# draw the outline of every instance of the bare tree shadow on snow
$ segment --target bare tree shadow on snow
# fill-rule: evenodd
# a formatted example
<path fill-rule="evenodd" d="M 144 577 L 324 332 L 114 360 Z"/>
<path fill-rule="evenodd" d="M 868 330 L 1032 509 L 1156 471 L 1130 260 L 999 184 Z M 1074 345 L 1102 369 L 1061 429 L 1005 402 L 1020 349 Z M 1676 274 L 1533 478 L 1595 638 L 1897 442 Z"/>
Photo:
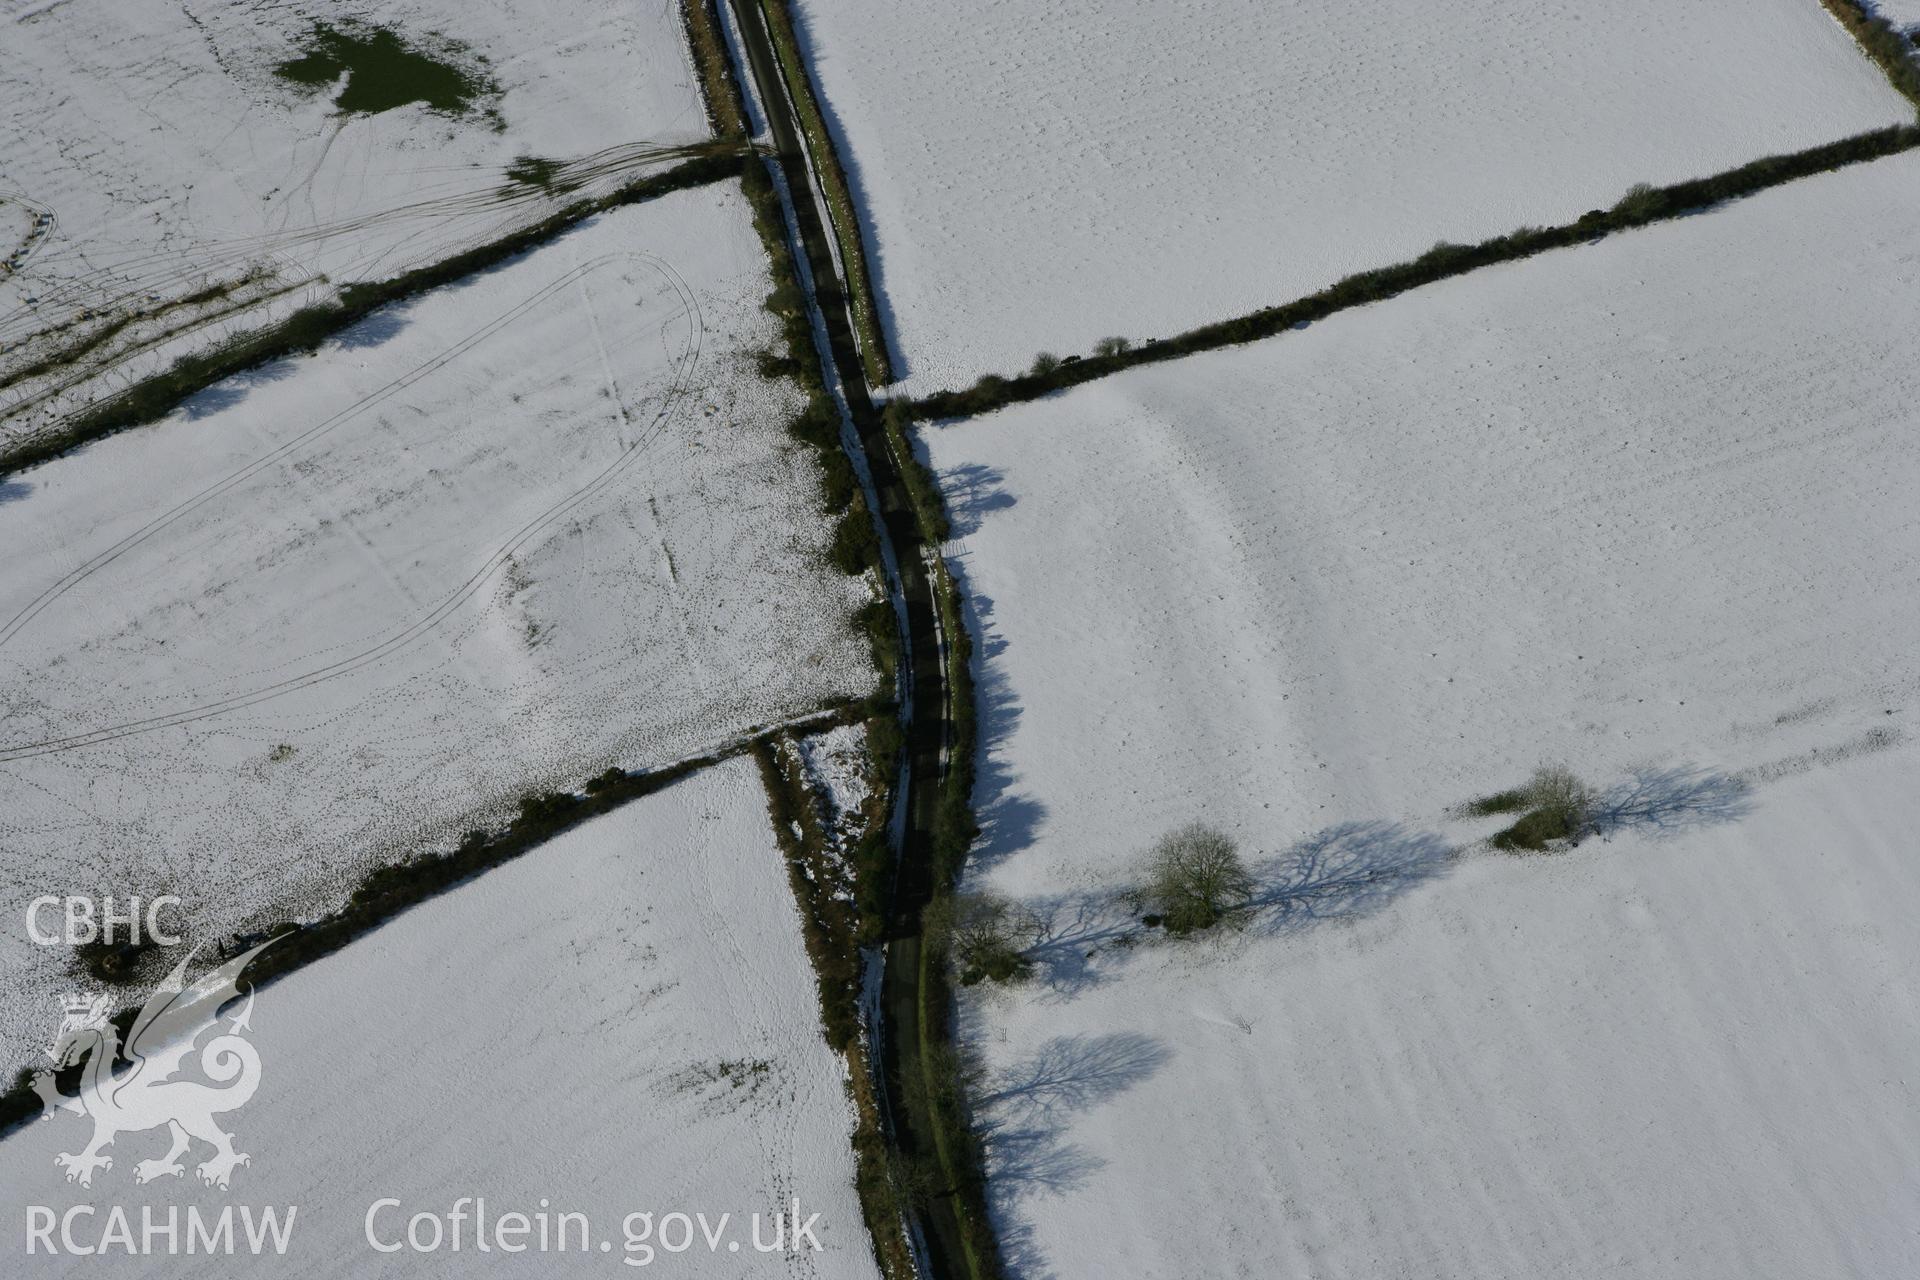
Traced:
<path fill-rule="evenodd" d="M 1073 1119 L 1152 1076 L 1173 1058 L 1162 1042 L 1137 1032 L 1064 1036 L 1047 1041 L 1034 1055 L 988 1080 L 978 1095 L 981 1139 L 989 1161 L 988 1197 L 994 1225 L 1011 1270 L 1024 1277 L 1051 1277 L 1057 1273 L 1041 1252 L 1021 1205 L 1032 1196 L 1073 1192 L 1101 1167 L 1100 1159 L 1065 1138 Z M 1446 872 L 1459 851 L 1438 835 L 1386 820 L 1334 825 L 1251 867 L 1256 882 L 1246 932 L 1270 936 L 1368 914 Z M 1127 884 L 1108 891 L 1065 894 L 1024 904 L 1035 920 L 1037 939 L 1025 952 L 1034 963 L 1036 980 L 1069 996 L 1103 980 L 1095 959 L 1114 944 L 1141 938 L 1139 887 Z M 1688 767 L 1644 769 L 1605 793 L 1593 808 L 1594 824 L 1602 835 L 1633 828 L 1668 833 L 1738 820 L 1751 809 L 1749 785 L 1736 777 Z"/>
<path fill-rule="evenodd" d="M 1014 1273 L 1028 1278 L 1053 1275 L 1020 1211 L 1022 1202 L 1037 1195 L 1056 1195 L 1078 1189 L 1103 1161 L 1064 1137 L 1073 1118 L 1147 1080 L 1170 1061 L 1173 1055 L 1159 1040 L 1135 1031 L 1100 1035 L 1069 1035 L 1049 1040 L 1032 1056 L 989 1079 L 979 1099 L 981 1141 L 987 1158 L 989 1208 L 1001 1246 Z"/>
<path fill-rule="evenodd" d="M 1040 1249 L 1024 1206 L 1031 1197 L 1074 1192 L 1101 1168 L 1101 1159 L 1067 1139 L 1074 1118 L 1146 1080 L 1174 1056 L 1160 1040 L 1135 1032 L 1098 1036 L 1060 1036 L 987 1082 L 977 1095 L 981 1140 L 988 1159 L 989 1211 L 1011 1271 L 1023 1277 L 1051 1277 L 1057 1272 Z M 1458 850 L 1437 835 L 1384 820 L 1332 826 L 1251 867 L 1256 882 L 1245 927 L 1248 934 L 1271 935 L 1369 913 L 1446 872 Z M 1025 950 L 1037 981 L 1069 997 L 1118 972 L 1097 960 L 1153 935 L 1140 921 L 1141 889 L 1131 883 L 1108 890 L 1065 894 L 1023 904 L 1035 920 L 1037 940 Z M 961 1019 L 978 1023 L 982 1011 L 976 1006 Z"/>
<path fill-rule="evenodd" d="M 987 870 L 1033 844 L 1044 820 L 1045 806 L 1019 787 L 1019 779 L 1007 763 L 1006 749 L 1024 710 L 1000 662 L 1008 645 L 993 625 L 994 601 L 967 584 L 964 567 L 956 565 L 954 569 L 974 646 L 973 672 L 975 683 L 976 727 L 974 810 L 982 833 L 968 856 L 969 874 Z"/>
<path fill-rule="evenodd" d="M 939 472 L 939 483 L 945 498 L 953 537 L 964 538 L 978 532 L 989 514 L 1016 506 L 1016 498 L 1004 488 L 1004 474 L 993 468 L 979 464 L 966 464 Z"/>
<path fill-rule="evenodd" d="M 1105 977 L 1094 961 L 1104 947 L 1139 934 L 1137 889 L 1127 888 L 1108 892 L 1064 894 L 1020 904 L 1034 923 L 1034 941 L 1022 951 L 1033 966 L 1033 979 L 1059 995 L 1072 996 L 1099 984 Z"/>
<path fill-rule="evenodd" d="M 1332 919 L 1356 917 L 1378 909 L 1396 897 L 1444 873 L 1458 851 L 1439 836 L 1386 821 L 1349 822 L 1323 830 L 1250 867 L 1256 885 L 1245 918 L 1246 933 L 1270 936 Z M 1105 891 L 1068 893 L 1021 903 L 1034 925 L 1034 940 L 1022 950 L 1033 966 L 1033 980 L 1060 996 L 1073 997 L 1116 976 L 1116 966 L 1100 963 L 1102 956 L 1153 935 L 1143 926 L 1144 886 L 1130 882 Z"/>
<path fill-rule="evenodd" d="M 948 556 L 974 647 L 972 669 L 975 685 L 976 731 L 974 809 L 982 833 L 968 857 L 969 872 L 985 871 L 1033 844 L 1046 811 L 1038 801 L 1018 788 L 1017 779 L 1006 762 L 1006 750 L 1024 711 L 1003 667 L 1008 643 L 994 625 L 995 601 L 971 584 L 964 555 Z M 955 538 L 977 533 L 987 515 L 1012 507 L 1017 500 L 1003 488 L 1001 474 L 988 466 L 968 465 L 941 472 L 939 477 Z"/>
<path fill-rule="evenodd" d="M 1591 816 L 1593 827 L 1604 838 L 1622 830 L 1641 830 L 1664 836 L 1698 828 L 1736 821 L 1746 816 L 1752 809 L 1751 786 L 1741 778 L 1687 766 L 1639 769 L 1631 778 L 1607 790 L 1594 805 Z"/>
<path fill-rule="evenodd" d="M 1036 1239 L 1032 1223 L 999 1207 L 989 1192 L 989 1210 L 997 1243 L 1008 1274 L 1023 1280 L 1061 1280 L 1061 1273 L 1049 1264 Z"/>
<path fill-rule="evenodd" d="M 24 499 L 31 492 L 33 487 L 30 483 L 14 479 L 2 479 L 0 483 L 0 504 Z"/>
<path fill-rule="evenodd" d="M 1122 1032 L 1098 1036 L 1076 1035 L 1056 1037 L 1045 1043 L 1033 1056 L 994 1077 L 980 1104 L 1041 1121 L 1088 1109 L 1120 1093 L 1152 1075 L 1173 1056 L 1157 1039 L 1137 1032 Z"/>
<path fill-rule="evenodd" d="M 1355 917 L 1378 909 L 1397 896 L 1445 872 L 1456 851 L 1438 836 L 1386 821 L 1346 822 L 1323 830 L 1252 868 L 1257 887 L 1251 901 L 1250 932 L 1275 934 L 1330 919 Z"/>

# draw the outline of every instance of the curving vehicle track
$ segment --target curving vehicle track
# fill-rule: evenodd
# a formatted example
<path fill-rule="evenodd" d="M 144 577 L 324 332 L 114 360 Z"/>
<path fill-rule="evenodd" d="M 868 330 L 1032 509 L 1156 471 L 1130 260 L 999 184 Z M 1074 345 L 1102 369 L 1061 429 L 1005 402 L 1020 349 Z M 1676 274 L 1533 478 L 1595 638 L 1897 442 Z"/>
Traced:
<path fill-rule="evenodd" d="M 57 228 L 57 212 L 52 208 L 17 192 L 0 192 L 0 205 L 15 204 L 26 211 L 29 227 L 0 259 L 0 280 L 19 272 L 40 252 Z"/>

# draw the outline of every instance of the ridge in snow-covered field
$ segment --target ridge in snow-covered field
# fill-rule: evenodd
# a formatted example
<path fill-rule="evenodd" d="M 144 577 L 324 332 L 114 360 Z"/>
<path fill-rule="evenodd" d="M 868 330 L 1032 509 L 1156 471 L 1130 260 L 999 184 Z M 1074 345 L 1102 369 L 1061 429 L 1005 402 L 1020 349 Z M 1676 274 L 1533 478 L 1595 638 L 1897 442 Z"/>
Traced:
<path fill-rule="evenodd" d="M 1065 394 L 927 431 L 928 452 L 953 505 L 982 695 L 981 840 L 969 878 L 1036 908 L 1047 923 L 1035 984 L 966 999 L 966 1025 L 989 1063 L 990 1170 L 1003 1237 L 1033 1274 L 1592 1276 L 1909 1275 L 1920 1263 L 1920 1108 L 1910 1067 L 1920 1052 L 1916 749 L 1920 615 L 1920 362 L 1920 157 L 1908 155 L 1798 182 L 1702 215 L 1446 282 L 1267 341 L 1123 373 Z M 1246 936 L 1176 948 L 1139 933 L 1123 900 L 1154 835 L 1196 818 L 1226 827 L 1254 865 L 1258 908 Z M 1560 760 L 1600 787 L 1605 835 L 1555 858 L 1457 853 L 1494 830 L 1448 814 Z"/>
<path fill-rule="evenodd" d="M 1439 240 L 1476 241 L 1529 224 L 1558 224 L 1615 201 L 1634 183 L 1685 180 L 1913 118 L 1913 110 L 1815 0 L 1611 0 L 1510 0 L 1461 6 L 1403 0 L 1361 5 L 1259 0 L 1069 0 L 1038 7 L 1020 0 L 968 0 L 905 7 L 880 0 L 798 0 L 814 66 L 866 219 L 875 272 L 906 388 L 916 395 L 1026 368 L 1037 352 L 1086 353 L 1101 337 L 1156 338 L 1300 296 L 1357 270 L 1412 259 Z"/>

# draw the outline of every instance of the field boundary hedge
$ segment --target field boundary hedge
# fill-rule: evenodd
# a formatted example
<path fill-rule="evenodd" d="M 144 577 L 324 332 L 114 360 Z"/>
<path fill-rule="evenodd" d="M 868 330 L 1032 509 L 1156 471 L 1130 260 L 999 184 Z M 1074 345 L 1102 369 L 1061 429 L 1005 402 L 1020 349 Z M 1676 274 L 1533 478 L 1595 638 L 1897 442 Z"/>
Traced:
<path fill-rule="evenodd" d="M 726 42 L 713 0 L 682 0 L 682 22 L 688 38 L 710 125 L 718 137 L 724 140 L 745 141 L 748 136 L 744 104 L 739 87 L 732 76 Z"/>
<path fill-rule="evenodd" d="M 207 351 L 193 353 L 74 414 L 58 427 L 0 448 L 0 478 L 62 455 L 84 444 L 161 419 L 189 397 L 225 379 L 281 358 L 314 351 L 326 340 L 378 309 L 494 266 L 554 238 L 588 218 L 615 208 L 739 176 L 747 153 L 738 143 L 726 143 L 661 173 L 634 180 L 605 196 L 577 201 L 527 227 L 489 243 L 384 281 L 351 284 L 340 289 L 334 300 L 303 307 L 279 321 L 238 336 Z"/>
<path fill-rule="evenodd" d="M 876 1092 L 870 1042 L 859 1034 L 864 965 L 852 880 L 891 866 L 840 865 L 830 849 L 822 814 L 795 751 L 785 748 L 796 736 L 783 734 L 759 738 L 752 748 L 767 796 L 770 820 L 788 870 L 789 884 L 801 917 L 803 938 L 814 971 L 823 1030 L 830 1049 L 844 1057 L 855 1114 L 853 1145 L 856 1161 L 856 1187 L 875 1256 L 887 1280 L 915 1280 L 912 1250 L 903 1225 L 908 1215 L 888 1151 Z M 860 842 L 877 835 L 884 846 L 885 807 L 878 814 L 865 816 Z"/>
<path fill-rule="evenodd" d="M 1866 55 L 1882 70 L 1894 87 L 1920 110 L 1920 60 L 1916 60 L 1913 42 L 1905 32 L 1858 0 L 1820 0 L 1825 8 L 1858 42 Z"/>
<path fill-rule="evenodd" d="M 912 402 L 912 417 L 922 420 L 971 416 L 1108 376 L 1129 368 L 1267 338 L 1341 312 L 1489 266 L 1600 239 L 1606 235 L 1671 219 L 1791 181 L 1920 148 L 1920 124 L 1892 126 L 1795 153 L 1762 158 L 1714 176 L 1657 187 L 1637 185 L 1610 208 L 1593 210 L 1571 223 L 1549 228 L 1525 228 L 1472 245 L 1441 243 L 1410 262 L 1362 271 L 1296 300 L 1136 346 L 1066 360 L 1014 376 L 986 375 L 966 389 L 931 393 Z"/>

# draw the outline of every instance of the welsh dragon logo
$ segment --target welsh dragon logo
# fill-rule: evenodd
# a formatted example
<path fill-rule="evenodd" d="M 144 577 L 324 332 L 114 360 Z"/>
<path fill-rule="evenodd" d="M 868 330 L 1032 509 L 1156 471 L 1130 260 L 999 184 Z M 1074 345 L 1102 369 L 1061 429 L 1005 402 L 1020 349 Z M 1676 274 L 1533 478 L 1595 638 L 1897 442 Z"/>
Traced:
<path fill-rule="evenodd" d="M 240 1108 L 255 1094 L 260 1077 L 259 1054 L 242 1035 L 249 1029 L 253 997 L 249 986 L 244 1007 L 230 1019 L 227 1031 L 209 1040 L 199 1054 L 199 1071 L 216 1085 L 175 1077 L 198 1040 L 221 1021 L 220 1009 L 240 995 L 239 977 L 248 962 L 270 943 L 263 943 L 187 983 L 184 978 L 196 947 L 147 998 L 131 1026 L 124 1049 L 109 1015 L 109 997 L 66 996 L 62 1026 L 47 1052 L 55 1067 L 35 1072 L 32 1085 L 45 1104 L 44 1120 L 64 1111 L 93 1119 L 93 1139 L 80 1153 L 55 1156 L 68 1181 L 90 1187 L 95 1170 L 112 1168 L 113 1158 L 102 1153 L 119 1135 L 167 1126 L 172 1144 L 163 1157 L 138 1161 L 134 1172 L 139 1183 L 184 1173 L 182 1159 L 196 1139 L 213 1147 L 213 1156 L 197 1165 L 198 1177 L 208 1185 L 226 1188 L 234 1167 L 251 1162 L 213 1117 Z M 78 1094 L 62 1093 L 55 1073 L 84 1060 Z"/>

